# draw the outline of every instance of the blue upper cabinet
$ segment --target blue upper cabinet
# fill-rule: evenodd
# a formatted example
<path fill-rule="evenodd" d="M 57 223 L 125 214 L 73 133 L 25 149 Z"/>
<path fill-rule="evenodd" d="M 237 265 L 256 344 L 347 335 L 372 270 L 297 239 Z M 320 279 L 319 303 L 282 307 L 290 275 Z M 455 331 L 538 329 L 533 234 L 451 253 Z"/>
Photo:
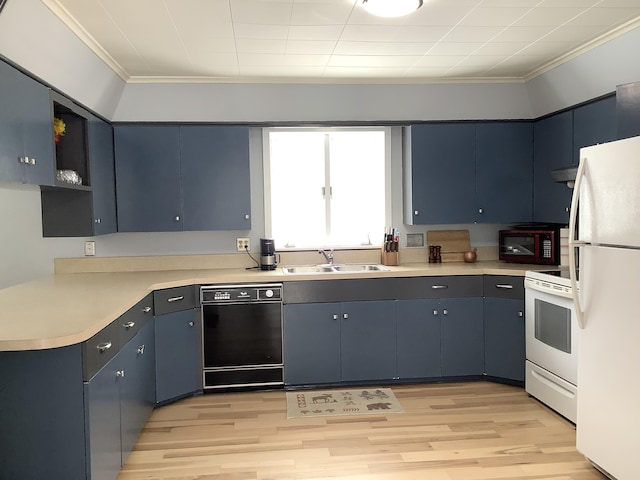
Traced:
<path fill-rule="evenodd" d="M 250 209 L 249 140 L 249 128 L 236 126 L 180 126 L 181 171 L 184 217 L 184 230 L 249 230 L 251 226 Z"/>
<path fill-rule="evenodd" d="M 616 86 L 616 106 L 617 128 L 617 138 L 622 139 L 640 135 L 640 82 L 636 82 Z"/>
<path fill-rule="evenodd" d="M 462 223 L 472 223 L 475 219 L 475 125 L 468 123 L 443 123 L 435 124 L 414 125 L 405 129 L 404 154 L 404 162 L 405 176 L 409 176 L 405 184 L 405 223 L 413 225 Z"/>
<path fill-rule="evenodd" d="M 573 165 L 578 165 L 579 161 L 580 148 L 606 142 L 616 140 L 618 135 L 616 108 L 616 96 L 614 95 L 573 109 L 573 146 L 574 150 L 572 161 Z"/>
<path fill-rule="evenodd" d="M 154 125 L 119 125 L 114 128 L 115 142 L 117 213 L 119 232 L 182 231 L 182 215 L 180 173 L 180 143 L 178 126 Z"/>
<path fill-rule="evenodd" d="M 52 126 L 52 113 L 49 89 L 0 60 L 0 123 L 0 181 L 17 182 L 41 185 L 54 185 L 54 148 Z"/>
<path fill-rule="evenodd" d="M 249 230 L 251 226 L 250 213 L 249 138 L 248 127 L 157 125 L 116 125 L 115 130 L 115 143 L 118 219 L 118 231 L 240 230 Z"/>
<path fill-rule="evenodd" d="M 534 221 L 567 224 L 569 219 L 569 210 L 571 202 L 572 190 L 565 185 L 554 181 L 551 175 L 552 170 L 570 166 L 572 157 L 573 145 L 573 111 L 566 111 L 535 122 L 534 127 L 534 168 L 533 172 L 534 192 Z"/>
<path fill-rule="evenodd" d="M 530 122 L 489 122 L 483 123 L 453 123 L 414 125 L 406 129 L 405 142 L 405 188 L 405 222 L 409 224 L 443 224 L 480 222 L 485 223 L 504 223 L 530 221 L 532 217 L 532 182 L 533 130 Z"/>
<path fill-rule="evenodd" d="M 110 124 L 91 115 L 88 122 L 88 138 L 89 160 L 92 188 L 93 231 L 96 236 L 111 233 L 117 232 L 115 185 L 113 130 Z"/>
<path fill-rule="evenodd" d="M 532 180 L 533 158 L 533 126 L 531 122 L 493 122 L 476 124 L 476 191 L 477 221 L 484 223 L 508 223 L 532 221 L 533 184 Z"/>

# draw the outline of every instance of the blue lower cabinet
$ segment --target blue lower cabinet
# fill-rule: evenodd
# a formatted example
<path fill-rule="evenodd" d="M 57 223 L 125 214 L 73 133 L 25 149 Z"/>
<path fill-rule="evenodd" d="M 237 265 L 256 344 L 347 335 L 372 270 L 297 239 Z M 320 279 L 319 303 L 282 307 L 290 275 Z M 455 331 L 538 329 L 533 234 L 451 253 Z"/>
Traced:
<path fill-rule="evenodd" d="M 202 348 L 198 344 L 198 339 L 196 323 L 196 311 L 192 309 L 180 311 L 155 316 L 156 379 L 156 403 L 161 403 L 191 394 L 198 389 L 197 375 L 199 370 L 198 366 L 199 352 Z"/>
<path fill-rule="evenodd" d="M 285 367 L 284 374 L 286 385 L 327 384 L 339 383 L 341 376 L 340 333 L 341 329 L 340 313 L 340 305 L 336 303 L 314 303 L 310 304 L 292 304 L 284 306 L 284 317 L 283 342 Z"/>
<path fill-rule="evenodd" d="M 360 302 L 291 304 L 284 306 L 284 342 L 285 385 L 303 385 L 334 384 L 344 382 L 393 379 L 396 375 L 396 352 L 395 337 L 396 333 L 394 301 L 364 301 Z"/>
<path fill-rule="evenodd" d="M 459 376 L 482 375 L 484 371 L 484 331 L 482 314 L 483 310 L 483 298 L 452 298 L 440 300 L 441 338 L 441 349 L 442 375 L 446 377 L 451 376 Z"/>
<path fill-rule="evenodd" d="M 87 461 L 87 478 L 94 480 L 111 480 L 115 479 L 138 438 L 155 404 L 154 335 L 153 322 L 148 322 L 100 371 L 84 384 L 85 398 Z"/>
<path fill-rule="evenodd" d="M 365 302 L 349 302 L 341 303 L 341 376 L 343 381 L 361 381 L 394 379 L 397 375 L 396 362 L 396 324 L 395 301 L 367 301 Z"/>
<path fill-rule="evenodd" d="M 122 465 L 121 434 L 120 403 L 120 383 L 124 370 L 120 368 L 122 351 L 109 361 L 89 382 L 85 383 L 85 409 L 87 421 L 88 471 L 88 477 L 92 480 L 112 480 L 116 478 Z"/>
<path fill-rule="evenodd" d="M 401 379 L 414 379 L 436 377 L 441 377 L 441 329 L 439 311 L 439 299 L 418 299 L 416 300 L 403 300 L 397 301 L 396 311 L 397 319 L 397 376 Z"/>
<path fill-rule="evenodd" d="M 82 356 L 80 344 L 45 350 L 0 352 L 0 479 L 82 479 L 86 477 L 85 421 L 83 403 Z"/>
<path fill-rule="evenodd" d="M 523 382 L 525 374 L 525 333 L 524 300 L 489 298 L 485 298 L 484 302 L 485 354 L 485 371 L 487 375 Z"/>
<path fill-rule="evenodd" d="M 120 404 L 122 456 L 122 463 L 125 463 L 155 405 L 155 358 L 154 329 L 153 322 L 148 322 L 142 330 L 122 350 L 123 363 L 127 365 L 125 376 L 120 384 Z"/>

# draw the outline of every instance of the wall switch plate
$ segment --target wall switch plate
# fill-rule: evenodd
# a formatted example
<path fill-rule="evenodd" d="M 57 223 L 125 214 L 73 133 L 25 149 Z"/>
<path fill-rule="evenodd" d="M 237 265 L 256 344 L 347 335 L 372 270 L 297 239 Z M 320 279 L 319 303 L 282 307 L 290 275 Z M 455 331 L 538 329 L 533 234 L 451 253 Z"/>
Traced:
<path fill-rule="evenodd" d="M 85 241 L 84 251 L 84 255 L 87 256 L 95 256 L 95 241 Z"/>
<path fill-rule="evenodd" d="M 246 250 L 250 250 L 250 238 L 244 237 L 238 237 L 236 240 L 236 245 L 237 251 L 242 252 Z"/>

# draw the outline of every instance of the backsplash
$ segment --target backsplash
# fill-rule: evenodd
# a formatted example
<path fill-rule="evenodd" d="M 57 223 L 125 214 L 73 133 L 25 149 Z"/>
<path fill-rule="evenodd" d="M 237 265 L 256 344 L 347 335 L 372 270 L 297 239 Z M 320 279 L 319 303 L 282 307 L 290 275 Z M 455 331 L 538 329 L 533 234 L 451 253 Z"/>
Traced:
<path fill-rule="evenodd" d="M 58 258 L 54 259 L 55 273 L 98 273 L 148 271 L 173 270 L 197 270 L 243 268 L 253 267 L 257 264 L 246 254 L 232 254 L 184 255 L 150 256 L 92 257 L 68 258 Z M 380 249 L 358 249 L 356 250 L 335 250 L 334 263 L 380 263 Z M 324 258 L 315 250 L 310 251 L 295 251 L 279 252 L 281 266 L 292 265 L 303 265 L 324 263 Z M 406 248 L 400 250 L 400 264 L 419 263 L 428 263 L 428 248 Z M 493 246 L 477 247 L 478 261 L 495 261 L 498 257 L 497 247 Z M 259 257 L 256 253 L 251 255 L 259 261 Z"/>

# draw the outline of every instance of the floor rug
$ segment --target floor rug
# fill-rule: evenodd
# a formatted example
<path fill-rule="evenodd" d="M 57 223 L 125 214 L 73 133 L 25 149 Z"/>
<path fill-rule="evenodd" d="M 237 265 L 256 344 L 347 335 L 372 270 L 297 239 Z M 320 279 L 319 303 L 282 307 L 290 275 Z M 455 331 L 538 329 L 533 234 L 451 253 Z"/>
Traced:
<path fill-rule="evenodd" d="M 341 389 L 320 391 L 316 390 L 307 390 L 290 392 L 286 392 L 287 402 L 287 418 L 299 418 L 321 416 L 403 413 L 402 407 L 390 388 L 370 388 L 368 389 Z"/>

